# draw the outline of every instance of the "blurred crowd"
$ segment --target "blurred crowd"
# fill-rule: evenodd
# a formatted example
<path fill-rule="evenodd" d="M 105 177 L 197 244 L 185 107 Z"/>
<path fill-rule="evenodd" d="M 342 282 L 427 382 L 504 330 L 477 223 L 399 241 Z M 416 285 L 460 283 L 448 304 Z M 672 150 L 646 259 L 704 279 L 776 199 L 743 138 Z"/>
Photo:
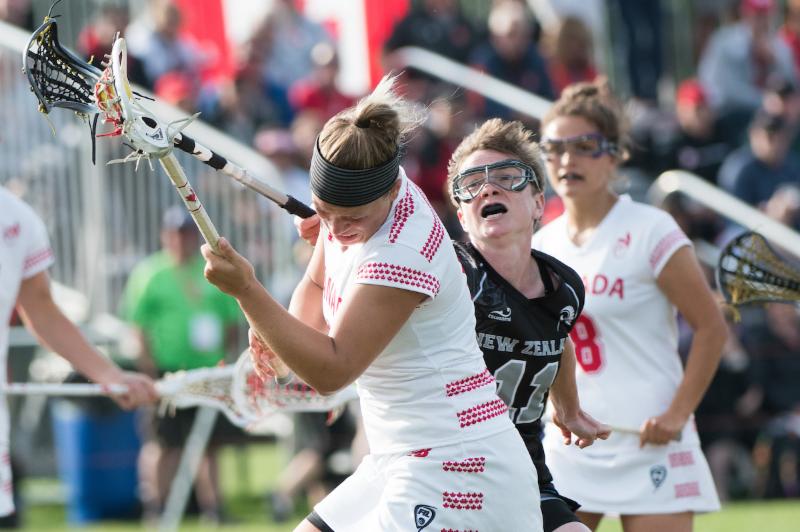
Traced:
<path fill-rule="evenodd" d="M 709 0 L 690 3 L 691 65 L 678 75 L 665 50 L 665 32 L 680 21 L 662 3 L 636 0 L 493 0 L 487 18 L 470 17 L 458 0 L 419 0 L 397 21 L 384 46 L 382 60 L 385 70 L 401 69 L 391 52 L 406 45 L 423 47 L 552 101 L 569 83 L 605 78 L 627 105 L 634 146 L 620 182 L 633 195 L 641 195 L 661 172 L 672 169 L 688 170 L 792 228 L 800 229 L 800 0 Z M 200 112 L 203 120 L 258 150 L 278 167 L 289 193 L 308 202 L 308 167 L 316 136 L 324 122 L 360 97 L 341 91 L 337 36 L 304 15 L 291 0 L 276 0 L 248 39 L 234 50 L 236 66 L 231 76 L 209 78 L 206 71 L 211 58 L 181 31 L 182 11 L 171 0 L 151 0 L 135 18 L 123 3 L 103 3 L 77 40 L 80 55 L 100 57 L 107 52 L 115 32 L 123 28 L 129 44 L 129 78 L 188 113 Z M 800 497 L 800 315 L 794 306 L 772 304 L 742 310 L 740 320 L 729 320 L 733 334 L 717 376 L 698 411 L 696 421 L 722 499 Z M 517 118 L 536 131 L 537 121 L 474 93 L 443 83 L 423 71 L 405 70 L 401 84 L 407 96 L 428 107 L 430 115 L 403 155 L 404 169 L 426 194 L 455 239 L 461 234 L 444 190 L 447 163 L 454 146 L 481 121 L 490 117 Z M 271 498 L 275 518 L 288 518 L 293 502 L 305 490 L 316 500 L 320 479 L 339 478 L 319 464 L 350 444 L 340 434 L 353 435 L 350 426 L 328 437 L 323 419 L 308 418 L 304 429 L 317 434 L 308 446 L 295 445 L 291 478 L 309 479 L 307 487 L 287 480 Z M 684 196 L 668 195 L 662 203 L 694 241 L 720 247 L 741 229 Z M 0 1 L 1 18 L 30 26 L 29 1 Z M 548 202 L 548 217 L 561 212 L 554 196 Z M 713 284 L 713 260 L 708 260 L 708 275 Z M 299 242 L 298 263 L 307 256 Z"/>

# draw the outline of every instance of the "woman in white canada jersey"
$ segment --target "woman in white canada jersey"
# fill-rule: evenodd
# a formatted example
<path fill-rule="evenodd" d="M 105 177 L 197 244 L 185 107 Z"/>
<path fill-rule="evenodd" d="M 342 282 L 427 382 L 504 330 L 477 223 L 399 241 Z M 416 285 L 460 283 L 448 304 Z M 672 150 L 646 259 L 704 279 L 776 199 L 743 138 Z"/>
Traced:
<path fill-rule="evenodd" d="M 258 335 L 300 378 L 325 394 L 357 382 L 370 452 L 353 475 L 321 502 L 296 531 L 542 530 L 536 472 L 502 402 L 476 342 L 474 312 L 463 273 L 443 227 L 423 194 L 405 175 L 398 159 L 403 137 L 418 120 L 409 106 L 392 91 L 392 78 L 387 78 L 365 99 L 329 120 L 319 135 L 311 166 L 312 202 L 323 224 L 306 274 L 294 292 L 288 313 L 279 306 L 256 280 L 251 266 L 223 240 L 219 257 L 204 246 L 209 281 L 236 297 Z"/>
<path fill-rule="evenodd" d="M 638 428 L 639 436 L 618 432 L 580 452 L 562 444 L 559 430 L 547 427 L 544 446 L 558 491 L 581 502 L 580 518 L 594 530 L 605 513 L 620 513 L 625 532 L 691 531 L 694 513 L 717 510 L 720 504 L 694 427 L 693 414 L 717 367 L 726 335 L 725 322 L 696 260 L 690 241 L 666 212 L 613 193 L 609 187 L 625 154 L 625 132 L 619 111 L 611 96 L 594 84 L 580 84 L 568 87 L 543 120 L 541 145 L 552 186 L 564 202 L 566 212 L 534 235 L 534 247 L 561 260 L 577 271 L 585 285 L 585 308 L 571 333 L 577 357 L 577 383 L 581 404 L 588 413 L 612 426 Z M 677 309 L 695 332 L 684 373 L 677 351 Z"/>

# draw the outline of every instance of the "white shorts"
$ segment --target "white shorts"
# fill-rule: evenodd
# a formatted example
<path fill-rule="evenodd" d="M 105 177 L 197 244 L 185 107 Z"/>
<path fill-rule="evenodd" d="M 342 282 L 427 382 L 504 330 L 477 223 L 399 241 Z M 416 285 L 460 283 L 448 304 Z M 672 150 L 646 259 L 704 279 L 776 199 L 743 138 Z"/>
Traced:
<path fill-rule="evenodd" d="M 647 445 L 642 449 L 638 449 L 638 435 L 614 434 L 606 441 L 597 441 L 586 449 L 564 445 L 557 427 L 549 423 L 545 430 L 544 444 L 548 467 L 554 478 L 554 484 L 560 493 L 579 502 L 581 511 L 625 515 L 656 514 L 689 512 L 706 512 L 719 510 L 720 504 L 709 468 L 696 437 L 684 438 L 685 442 L 672 442 L 664 446 Z"/>
<path fill-rule="evenodd" d="M 314 508 L 318 516 L 335 532 L 394 531 L 422 532 L 443 530 L 518 531 L 542 531 L 542 521 L 536 472 L 520 437 L 514 428 L 486 438 L 445 447 L 418 450 L 407 454 L 367 455 L 355 472 Z"/>

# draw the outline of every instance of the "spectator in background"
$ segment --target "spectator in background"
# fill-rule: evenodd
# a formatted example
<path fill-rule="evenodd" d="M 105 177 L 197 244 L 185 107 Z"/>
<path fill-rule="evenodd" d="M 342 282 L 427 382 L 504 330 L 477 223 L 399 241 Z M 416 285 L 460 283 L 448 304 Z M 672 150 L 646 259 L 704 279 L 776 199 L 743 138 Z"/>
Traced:
<path fill-rule="evenodd" d="M 701 57 L 698 71 L 700 79 L 709 95 L 711 104 L 720 114 L 741 113 L 747 118 L 760 106 L 767 80 L 772 73 L 777 73 L 793 83 L 797 84 L 797 75 L 791 52 L 788 46 L 771 28 L 774 12 L 774 0 L 742 0 L 740 5 L 741 21 L 718 29 L 711 37 Z"/>
<path fill-rule="evenodd" d="M 448 197 L 446 189 L 447 169 L 450 156 L 467 132 L 467 124 L 471 123 L 471 114 L 463 96 L 457 96 L 438 98 L 431 102 L 429 109 L 428 120 L 409 143 L 403 161 L 408 176 L 420 187 L 443 222 L 451 238 L 459 238 L 463 233 Z"/>
<path fill-rule="evenodd" d="M 159 77 L 168 72 L 178 71 L 189 77 L 193 82 L 199 84 L 201 77 L 201 71 L 206 61 L 201 52 L 192 42 L 181 36 L 180 31 L 182 16 L 179 7 L 171 0 L 150 0 L 149 18 L 139 20 L 129 25 L 127 41 L 129 51 L 141 60 L 147 87 L 153 89 Z"/>
<path fill-rule="evenodd" d="M 797 497 L 800 493 L 800 444 L 800 388 L 796 385 L 800 377 L 800 316 L 795 306 L 774 303 L 758 310 L 755 315 L 745 317 L 739 339 L 752 355 L 756 384 L 763 393 L 764 409 L 771 419 L 760 433 L 753 452 L 756 469 L 755 492 L 756 497 Z"/>
<path fill-rule="evenodd" d="M 259 42 L 264 46 L 265 74 L 271 81 L 286 92 L 291 85 L 307 75 L 313 70 L 314 65 L 311 58 L 311 51 L 319 43 L 331 43 L 331 37 L 322 26 L 310 20 L 299 11 L 292 0 L 273 0 L 272 5 L 264 19 L 260 31 L 267 38 Z"/>
<path fill-rule="evenodd" d="M 619 8 L 620 20 L 625 39 L 626 63 L 629 86 L 631 96 L 644 103 L 653 106 L 658 103 L 658 85 L 662 72 L 661 27 L 662 29 L 661 3 L 657 1 L 625 0 L 615 0 Z"/>
<path fill-rule="evenodd" d="M 155 96 L 160 100 L 176 107 L 189 114 L 195 113 L 197 109 L 197 99 L 196 86 L 189 77 L 182 73 L 176 71 L 166 73 L 157 80 L 154 89 Z"/>
<path fill-rule="evenodd" d="M 790 81 L 777 74 L 770 77 L 767 83 L 762 106 L 766 111 L 772 114 L 781 116 L 786 120 L 792 139 L 791 151 L 800 156 L 800 89 Z"/>
<path fill-rule="evenodd" d="M 794 61 L 796 72 L 800 72 L 800 0 L 787 0 L 785 4 L 784 19 L 784 23 L 780 30 L 779 35 L 791 50 Z"/>
<path fill-rule="evenodd" d="M 81 54 L 89 58 L 93 58 L 93 64 L 99 66 L 106 54 L 110 54 L 117 31 L 121 34 L 129 24 L 128 8 L 112 4 L 104 4 L 90 22 L 79 33 L 77 41 L 77 47 Z M 149 86 L 140 60 L 129 50 L 127 56 L 127 70 L 128 80 L 132 83 L 144 86 Z"/>
<path fill-rule="evenodd" d="M 597 71 L 594 66 L 592 36 L 589 29 L 580 18 L 573 16 L 568 16 L 561 21 L 554 39 L 554 48 L 549 63 L 549 73 L 556 95 L 560 95 L 561 91 L 570 84 L 582 81 L 592 82 L 597 76 Z"/>
<path fill-rule="evenodd" d="M 322 120 L 326 120 L 346 108 L 351 106 L 355 103 L 355 99 L 340 92 L 337 86 L 337 77 L 339 73 L 338 57 L 333 45 L 327 42 L 322 42 L 313 47 L 310 54 L 313 67 L 310 74 L 292 84 L 288 94 L 290 104 L 295 112 L 303 110 L 313 110 L 318 111 Z"/>
<path fill-rule="evenodd" d="M 737 149 L 726 158 L 720 170 L 718 185 L 750 205 L 762 208 L 775 192 L 780 185 L 787 183 L 800 184 L 800 158 L 789 151 L 791 140 L 791 133 L 784 117 L 760 110 L 755 116 L 749 128 L 749 144 Z"/>
<path fill-rule="evenodd" d="M 205 120 L 247 144 L 251 144 L 255 133 L 262 127 L 279 127 L 288 125 L 292 119 L 292 111 L 285 89 L 273 82 L 266 72 L 262 34 L 256 34 L 241 50 L 242 57 L 232 81 L 224 81 L 204 92 L 201 98 L 200 109 Z"/>
<path fill-rule="evenodd" d="M 160 377 L 165 373 L 217 365 L 235 345 L 240 315 L 236 302 L 205 281 L 203 274 L 204 264 L 199 254 L 199 233 L 189 213 L 181 206 L 173 206 L 164 213 L 161 236 L 162 250 L 144 260 L 132 271 L 123 295 L 122 315 L 136 327 L 139 347 L 138 362 L 143 372 Z M 157 517 L 162 510 L 185 443 L 197 412 L 197 408 L 177 409 L 174 416 L 152 418 L 152 434 L 141 450 L 139 462 L 143 501 L 147 518 Z M 219 521 L 221 514 L 221 500 L 217 483 L 215 452 L 212 447 L 202 459 L 196 478 L 196 490 L 201 511 L 208 520 Z"/>
<path fill-rule="evenodd" d="M 456 0 L 424 0 L 414 5 L 408 15 L 398 22 L 389 38 L 385 43 L 384 50 L 387 54 L 401 47 L 414 46 L 426 49 L 460 63 L 466 63 L 470 52 L 476 41 L 476 31 L 471 24 L 463 15 Z M 390 70 L 398 65 L 388 64 Z"/>
<path fill-rule="evenodd" d="M 532 38 L 533 34 L 534 22 L 532 17 L 523 5 L 517 2 L 500 2 L 493 7 L 488 17 L 489 39 L 474 50 L 470 61 L 473 66 L 490 75 L 520 88 L 551 100 L 555 97 L 545 62 Z M 482 117 L 497 117 L 505 119 L 519 119 L 528 125 L 531 121 L 530 117 L 517 115 L 506 107 L 489 99 L 481 100 L 482 108 L 479 112 Z"/>
<path fill-rule="evenodd" d="M 715 183 L 722 162 L 735 145 L 729 137 L 730 132 L 718 122 L 714 110 L 710 107 L 706 91 L 696 79 L 688 79 L 680 84 L 676 93 L 674 116 L 666 116 L 658 120 L 640 120 L 633 129 L 634 147 L 629 165 L 643 169 L 654 178 L 662 172 L 672 169 L 680 169 L 695 173 L 711 183 Z"/>

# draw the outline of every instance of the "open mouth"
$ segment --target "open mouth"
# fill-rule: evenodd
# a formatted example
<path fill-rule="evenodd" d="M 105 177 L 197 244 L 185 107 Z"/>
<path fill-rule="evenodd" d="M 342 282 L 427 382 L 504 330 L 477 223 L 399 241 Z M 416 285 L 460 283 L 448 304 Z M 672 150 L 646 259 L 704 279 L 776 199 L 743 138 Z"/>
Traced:
<path fill-rule="evenodd" d="M 569 172 L 559 177 L 559 180 L 574 181 L 583 181 L 586 179 L 581 175 L 573 172 Z"/>
<path fill-rule="evenodd" d="M 508 212 L 505 205 L 498 203 L 493 203 L 484 206 L 481 210 L 481 216 L 484 218 L 488 218 L 492 216 Z"/>

